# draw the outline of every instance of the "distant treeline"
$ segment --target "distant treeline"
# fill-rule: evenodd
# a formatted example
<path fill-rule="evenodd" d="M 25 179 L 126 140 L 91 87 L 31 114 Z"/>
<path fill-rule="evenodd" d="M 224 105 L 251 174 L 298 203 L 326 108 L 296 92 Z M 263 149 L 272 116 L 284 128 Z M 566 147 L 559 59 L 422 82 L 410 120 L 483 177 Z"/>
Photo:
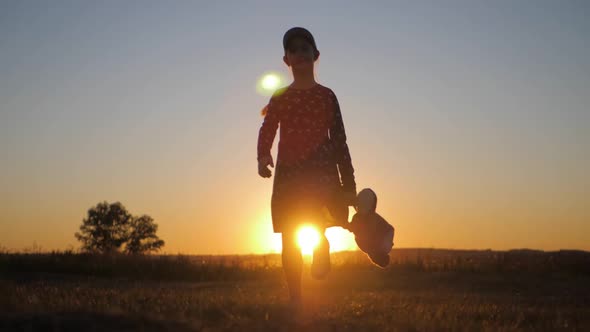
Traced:
<path fill-rule="evenodd" d="M 255 280 L 262 277 L 280 280 L 282 273 L 280 266 L 281 259 L 279 254 L 257 255 L 162 255 L 89 254 L 66 251 L 46 253 L 0 253 L 0 277 L 21 280 L 41 278 L 66 278 L 70 276 L 77 276 L 162 280 L 195 281 L 212 281 Z M 395 272 L 401 270 L 432 272 L 438 271 L 475 272 L 516 272 L 585 274 L 590 276 L 590 252 L 571 250 L 548 252 L 529 250 L 494 251 L 488 250 L 400 249 L 394 249 L 391 253 L 391 263 L 387 270 Z M 331 258 L 334 270 L 365 269 L 377 269 L 362 252 L 356 251 L 332 253 Z"/>

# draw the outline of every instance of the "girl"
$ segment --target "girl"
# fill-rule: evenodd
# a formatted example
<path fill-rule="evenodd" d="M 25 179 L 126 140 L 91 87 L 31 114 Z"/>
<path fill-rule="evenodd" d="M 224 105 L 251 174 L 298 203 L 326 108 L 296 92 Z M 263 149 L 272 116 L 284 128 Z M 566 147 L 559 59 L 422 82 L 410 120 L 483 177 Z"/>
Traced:
<path fill-rule="evenodd" d="M 341 113 L 337 99 L 332 90 L 317 83 L 314 77 L 314 62 L 318 60 L 320 54 L 312 34 L 304 28 L 296 27 L 287 31 L 283 37 L 284 63 L 291 68 L 294 80 L 290 85 L 276 91 L 263 111 L 264 119 L 259 131 L 257 151 L 258 169 L 260 177 L 270 178 L 272 173 L 268 166 L 274 167 L 273 159 L 270 152 L 279 124 L 281 128 L 276 168 L 271 201 L 271 212 L 274 233 L 282 233 L 282 264 L 289 290 L 291 303 L 300 306 L 301 295 L 302 253 L 296 242 L 296 232 L 302 223 L 313 223 L 322 234 L 326 226 L 325 209 L 329 212 L 330 218 L 338 224 L 348 223 L 348 206 L 355 206 L 356 192 L 354 172 L 348 147 Z M 314 250 L 311 270 L 312 276 L 318 279 L 323 278 L 330 271 L 329 252 L 329 244 L 323 234 L 320 245 Z"/>

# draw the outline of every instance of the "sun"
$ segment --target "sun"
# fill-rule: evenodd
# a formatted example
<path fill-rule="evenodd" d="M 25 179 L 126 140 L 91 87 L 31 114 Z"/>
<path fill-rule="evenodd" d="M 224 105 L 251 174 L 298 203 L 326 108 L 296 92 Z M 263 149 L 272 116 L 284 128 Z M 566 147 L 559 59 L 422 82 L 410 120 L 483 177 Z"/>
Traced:
<path fill-rule="evenodd" d="M 300 248 L 301 248 L 302 254 L 307 255 L 311 255 L 320 242 L 320 238 L 321 236 L 317 229 L 309 225 L 307 225 L 300 228 L 297 234 L 297 242 Z"/>
<path fill-rule="evenodd" d="M 330 245 L 330 252 L 334 252 L 350 250 L 356 250 L 356 245 L 353 234 L 346 230 L 336 227 L 326 229 L 325 235 Z M 303 255 L 312 255 L 314 250 L 320 243 L 322 235 L 318 229 L 311 225 L 304 225 L 299 230 L 297 234 L 297 241 L 298 245 L 301 249 Z"/>

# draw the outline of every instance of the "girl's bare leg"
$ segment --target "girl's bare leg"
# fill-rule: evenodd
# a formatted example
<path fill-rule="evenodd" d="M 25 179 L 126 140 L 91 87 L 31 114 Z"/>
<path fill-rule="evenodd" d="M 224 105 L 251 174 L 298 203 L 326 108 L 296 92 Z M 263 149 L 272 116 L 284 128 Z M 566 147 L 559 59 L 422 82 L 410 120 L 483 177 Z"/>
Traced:
<path fill-rule="evenodd" d="M 292 302 L 301 302 L 301 281 L 303 260 L 301 251 L 296 242 L 296 231 L 282 232 L 282 264 L 290 294 L 290 298 Z"/>
<path fill-rule="evenodd" d="M 320 244 L 314 249 L 311 268 L 311 275 L 316 279 L 320 280 L 325 278 L 330 271 L 331 268 L 330 263 L 330 245 L 325 235 L 325 228 L 321 233 Z"/>

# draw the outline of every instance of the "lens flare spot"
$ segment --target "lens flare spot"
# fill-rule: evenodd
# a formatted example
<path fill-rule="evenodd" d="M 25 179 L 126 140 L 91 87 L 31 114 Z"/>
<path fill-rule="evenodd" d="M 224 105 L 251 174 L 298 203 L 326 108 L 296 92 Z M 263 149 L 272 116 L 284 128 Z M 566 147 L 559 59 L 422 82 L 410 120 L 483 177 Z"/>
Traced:
<path fill-rule="evenodd" d="M 269 90 L 278 88 L 278 87 L 280 83 L 280 79 L 275 75 L 266 75 L 262 80 L 262 87 L 265 89 Z"/>
<path fill-rule="evenodd" d="M 267 72 L 260 77 L 257 84 L 257 90 L 261 95 L 269 96 L 273 94 L 275 90 L 277 90 L 283 84 L 285 80 L 283 79 L 282 75 L 276 72 Z"/>
<path fill-rule="evenodd" d="M 318 245 L 320 241 L 320 234 L 317 229 L 312 226 L 307 225 L 302 227 L 301 227 L 297 234 L 297 242 L 301 250 L 304 255 L 312 255 L 313 251 Z"/>

